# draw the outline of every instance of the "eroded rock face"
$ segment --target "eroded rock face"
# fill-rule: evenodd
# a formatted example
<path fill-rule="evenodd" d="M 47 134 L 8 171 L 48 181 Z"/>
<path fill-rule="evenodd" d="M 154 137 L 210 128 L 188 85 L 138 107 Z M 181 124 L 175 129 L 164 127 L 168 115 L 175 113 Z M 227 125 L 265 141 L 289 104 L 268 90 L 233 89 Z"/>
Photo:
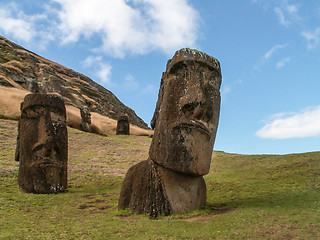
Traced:
<path fill-rule="evenodd" d="M 167 68 L 162 77 L 156 109 L 151 125 L 155 130 L 149 153 L 149 159 L 130 168 L 126 175 L 121 192 L 119 202 L 119 209 L 128 208 L 135 213 L 153 216 L 184 212 L 200 208 L 206 201 L 206 186 L 202 176 L 209 172 L 213 147 L 219 119 L 221 74 L 219 62 L 214 58 L 197 50 L 181 49 L 175 53 L 174 58 L 168 61 Z"/>
<path fill-rule="evenodd" d="M 19 161 L 19 170 L 18 181 L 20 188 L 27 192 L 38 193 L 54 193 L 63 192 L 67 187 L 67 165 L 68 145 L 66 121 L 66 111 L 63 99 L 55 95 L 43 94 L 30 94 L 25 97 L 24 101 L 21 105 L 21 117 L 19 121 L 16 156 L 16 161 Z"/>
<path fill-rule="evenodd" d="M 80 125 L 80 129 L 87 132 L 91 132 L 90 126 L 91 122 L 91 116 L 90 109 L 88 107 L 84 106 L 80 108 L 80 113 L 82 120 Z"/>
<path fill-rule="evenodd" d="M 121 115 L 118 120 L 117 124 L 116 133 L 118 135 L 129 135 L 130 133 L 130 126 L 129 119 L 127 115 Z"/>

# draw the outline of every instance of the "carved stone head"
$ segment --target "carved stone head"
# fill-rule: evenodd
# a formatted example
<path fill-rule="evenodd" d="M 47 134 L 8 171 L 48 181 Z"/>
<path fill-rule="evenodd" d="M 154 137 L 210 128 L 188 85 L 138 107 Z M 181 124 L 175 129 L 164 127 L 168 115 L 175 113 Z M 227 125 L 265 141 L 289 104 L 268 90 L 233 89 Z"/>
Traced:
<path fill-rule="evenodd" d="M 117 124 L 116 133 L 118 135 L 129 135 L 130 131 L 130 126 L 129 119 L 127 115 L 121 115 L 118 120 Z"/>
<path fill-rule="evenodd" d="M 63 99 L 55 95 L 43 94 L 30 94 L 25 97 L 24 101 L 21 105 L 21 117 L 19 123 L 16 160 L 20 162 L 19 167 L 19 172 L 18 181 L 21 188 L 27 192 L 40 193 L 55 193 L 64 191 L 67 187 L 67 162 L 68 146 L 66 120 L 66 111 Z"/>
<path fill-rule="evenodd" d="M 80 108 L 80 112 L 82 120 L 83 121 L 89 124 L 91 124 L 91 116 L 90 109 L 86 106 L 84 106 Z"/>
<path fill-rule="evenodd" d="M 174 171 L 197 176 L 207 174 L 210 168 L 211 158 L 219 119 L 220 105 L 220 96 L 221 74 L 219 61 L 214 58 L 200 51 L 188 49 L 181 49 L 175 53 L 174 57 L 168 61 L 166 72 L 163 74 L 155 113 L 151 123 L 152 128 L 155 130 L 149 153 L 150 158 L 155 162 Z"/>

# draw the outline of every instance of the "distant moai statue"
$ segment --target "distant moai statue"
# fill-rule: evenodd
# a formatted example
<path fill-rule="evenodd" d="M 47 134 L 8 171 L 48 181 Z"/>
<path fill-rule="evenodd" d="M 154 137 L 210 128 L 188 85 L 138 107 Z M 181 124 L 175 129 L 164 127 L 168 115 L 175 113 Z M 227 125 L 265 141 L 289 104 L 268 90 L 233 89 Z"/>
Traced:
<path fill-rule="evenodd" d="M 175 53 L 174 57 L 168 61 L 166 71 L 162 76 L 156 109 L 151 124 L 154 134 L 150 148 L 148 160 L 140 162 L 129 169 L 125 177 L 119 199 L 118 210 L 128 208 L 134 213 L 145 214 L 154 217 L 185 212 L 197 209 L 206 204 L 206 186 L 203 176 L 209 172 L 213 148 L 219 119 L 220 105 L 220 95 L 221 75 L 220 64 L 218 60 L 200 51 L 188 49 L 181 49 Z"/>
<path fill-rule="evenodd" d="M 80 125 L 80 129 L 87 132 L 91 132 L 90 126 L 91 122 L 91 115 L 90 110 L 87 106 L 83 106 L 81 107 L 80 108 L 80 112 L 82 120 Z"/>
<path fill-rule="evenodd" d="M 117 123 L 116 134 L 119 135 L 129 135 L 130 133 L 130 126 L 129 119 L 127 115 L 121 115 L 118 120 Z"/>
<path fill-rule="evenodd" d="M 59 96 L 51 94 L 30 94 L 26 96 L 21 104 L 21 115 L 18 126 L 18 133 L 15 160 L 19 162 L 18 182 L 21 189 L 27 192 L 36 193 L 54 193 L 63 192 L 67 187 L 67 170 L 68 144 L 66 120 L 66 110 L 64 100 Z"/>

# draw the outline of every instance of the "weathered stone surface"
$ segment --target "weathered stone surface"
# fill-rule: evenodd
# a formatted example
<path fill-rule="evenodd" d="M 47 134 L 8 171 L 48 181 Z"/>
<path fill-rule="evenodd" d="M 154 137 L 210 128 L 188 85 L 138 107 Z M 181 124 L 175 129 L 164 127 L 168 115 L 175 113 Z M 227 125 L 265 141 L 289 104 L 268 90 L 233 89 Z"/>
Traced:
<path fill-rule="evenodd" d="M 20 188 L 27 192 L 38 193 L 54 193 L 63 192 L 67 187 L 67 165 L 68 145 L 66 121 L 66 111 L 63 99 L 56 95 L 42 94 L 30 94 L 25 97 L 24 101 L 21 105 L 21 117 L 19 121 L 18 132 L 16 155 L 16 161 L 19 161 L 19 170 L 18 181 Z"/>
<path fill-rule="evenodd" d="M 91 132 L 90 126 L 91 122 L 91 116 L 90 109 L 88 107 L 84 106 L 80 107 L 80 113 L 82 120 L 80 125 L 80 129 L 87 132 Z"/>
<path fill-rule="evenodd" d="M 117 124 L 116 133 L 118 135 L 129 135 L 130 133 L 130 126 L 129 119 L 127 115 L 121 115 L 118 120 Z"/>
<path fill-rule="evenodd" d="M 154 116 L 151 124 L 155 131 L 149 154 L 151 159 L 164 167 L 183 173 L 193 175 L 204 175 L 209 172 L 212 152 L 216 134 L 219 119 L 220 105 L 220 96 L 221 74 L 219 62 L 214 58 L 196 50 L 182 49 L 175 54 L 172 60 L 169 61 L 165 72 L 162 77 L 158 100 Z"/>
<path fill-rule="evenodd" d="M 182 49 L 176 52 L 172 60 L 168 61 L 167 68 L 162 77 L 156 109 L 151 124 L 155 130 L 149 153 L 149 159 L 131 167 L 125 177 L 119 200 L 119 209 L 128 208 L 135 213 L 153 216 L 184 212 L 197 209 L 206 204 L 206 186 L 202 176 L 209 172 L 213 147 L 219 119 L 221 74 L 219 62 L 214 58 L 196 50 Z"/>
<path fill-rule="evenodd" d="M 168 215 L 174 213 L 181 213 L 197 209 L 204 205 L 206 201 L 206 186 L 202 176 L 197 177 L 180 174 L 165 168 L 148 159 L 137 164 L 131 167 L 128 171 L 125 178 L 120 195 L 118 208 L 120 209 L 129 208 L 133 213 L 140 214 L 145 214 L 155 218 L 159 215 Z"/>

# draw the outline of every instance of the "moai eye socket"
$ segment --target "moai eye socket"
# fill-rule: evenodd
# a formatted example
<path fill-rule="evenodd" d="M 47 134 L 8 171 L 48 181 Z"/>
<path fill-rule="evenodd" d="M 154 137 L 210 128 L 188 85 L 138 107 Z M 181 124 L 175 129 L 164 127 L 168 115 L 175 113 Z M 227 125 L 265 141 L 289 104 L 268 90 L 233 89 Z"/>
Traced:
<path fill-rule="evenodd" d="M 24 109 L 22 115 L 23 118 L 30 119 L 37 119 L 39 116 L 39 112 L 34 108 L 26 108 L 28 109 Z"/>
<path fill-rule="evenodd" d="M 57 112 L 50 112 L 51 117 L 51 121 L 54 123 L 65 123 L 66 121 L 66 117 Z"/>

